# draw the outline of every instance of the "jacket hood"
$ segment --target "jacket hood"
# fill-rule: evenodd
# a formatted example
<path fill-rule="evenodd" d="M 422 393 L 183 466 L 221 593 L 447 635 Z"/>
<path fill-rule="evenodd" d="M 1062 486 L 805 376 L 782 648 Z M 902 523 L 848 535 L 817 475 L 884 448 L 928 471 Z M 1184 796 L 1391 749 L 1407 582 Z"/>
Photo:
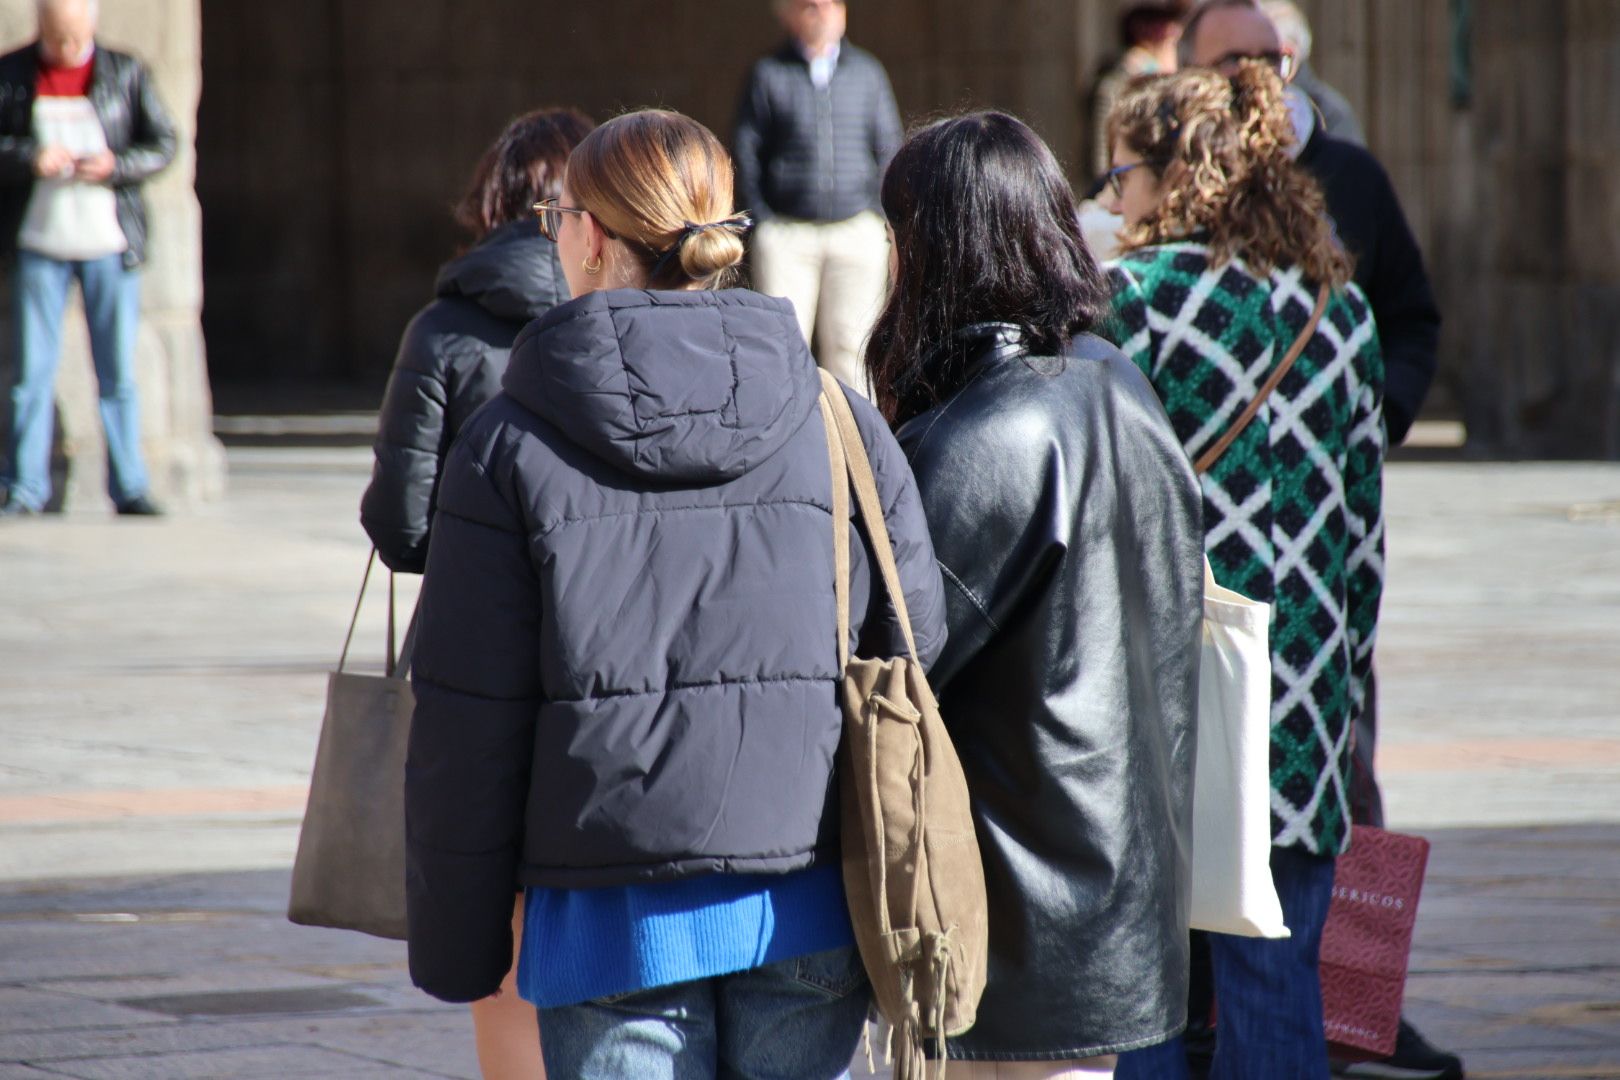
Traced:
<path fill-rule="evenodd" d="M 539 317 L 569 298 L 555 244 L 541 236 L 534 220 L 510 222 L 495 229 L 474 247 L 441 267 L 435 283 L 436 296 L 445 297 L 459 296 L 473 301 L 498 318 L 525 322 Z"/>
<path fill-rule="evenodd" d="M 668 483 L 699 484 L 723 482 L 741 476 L 775 453 L 815 409 L 821 386 L 818 373 L 789 301 L 739 289 L 691 292 L 624 290 L 594 292 L 558 307 L 518 335 L 502 384 L 506 393 L 592 455 L 628 473 Z"/>

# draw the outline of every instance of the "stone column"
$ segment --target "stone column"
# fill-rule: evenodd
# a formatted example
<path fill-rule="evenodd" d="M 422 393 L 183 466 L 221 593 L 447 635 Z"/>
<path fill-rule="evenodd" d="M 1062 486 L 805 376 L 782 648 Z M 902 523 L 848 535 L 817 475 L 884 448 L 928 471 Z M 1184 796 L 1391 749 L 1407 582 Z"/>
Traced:
<path fill-rule="evenodd" d="M 148 259 L 142 271 L 142 318 L 136 360 L 145 453 L 156 499 L 175 506 L 219 497 L 224 489 L 224 450 L 212 434 L 212 406 L 200 322 L 201 298 L 200 210 L 194 191 L 194 138 L 201 79 L 199 0 L 116 0 L 103 4 L 99 39 L 110 47 L 132 52 L 147 64 L 180 131 L 180 149 L 174 164 L 145 186 L 150 224 Z M 65 317 L 57 403 L 58 424 L 53 505 L 94 507 L 106 505 L 105 452 L 96 401 L 96 386 L 81 307 L 75 297 Z M 0 39 L 8 50 L 34 39 L 36 0 L 0 0 Z M 0 385 L 9 389 L 14 379 L 8 280 L 0 310 Z M 9 402 L 0 412 L 0 426 L 9 422 Z"/>

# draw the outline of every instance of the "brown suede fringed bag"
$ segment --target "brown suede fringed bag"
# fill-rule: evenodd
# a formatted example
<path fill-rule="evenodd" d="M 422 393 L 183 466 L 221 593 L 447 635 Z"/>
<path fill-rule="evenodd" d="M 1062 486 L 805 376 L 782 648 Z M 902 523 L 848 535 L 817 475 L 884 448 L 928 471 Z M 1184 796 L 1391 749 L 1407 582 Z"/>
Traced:
<path fill-rule="evenodd" d="M 822 409 L 831 461 L 838 642 L 844 731 L 839 761 L 843 874 L 856 939 L 880 1012 L 894 1026 L 890 1044 L 895 1080 L 917 1080 L 927 1073 L 925 1048 L 970 1029 L 986 982 L 988 939 L 986 888 L 965 777 L 921 665 L 881 503 L 864 445 L 840 383 L 823 371 Z M 906 656 L 870 660 L 849 656 L 850 492 L 851 488 L 907 646 Z"/>

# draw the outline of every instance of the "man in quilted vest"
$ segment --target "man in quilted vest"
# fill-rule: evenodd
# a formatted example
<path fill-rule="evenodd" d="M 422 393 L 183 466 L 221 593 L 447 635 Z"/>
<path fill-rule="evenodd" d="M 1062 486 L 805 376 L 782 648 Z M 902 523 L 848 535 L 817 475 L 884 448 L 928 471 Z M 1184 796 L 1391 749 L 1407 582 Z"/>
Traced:
<path fill-rule="evenodd" d="M 842 0 L 775 0 L 775 9 L 789 37 L 780 49 L 755 63 L 740 102 L 734 140 L 738 204 L 757 220 L 751 251 L 754 286 L 762 293 L 789 298 L 807 341 L 815 337 L 818 363 L 852 388 L 868 393 L 868 379 L 859 355 L 887 289 L 889 247 L 884 222 L 876 211 L 883 172 L 902 140 L 901 123 L 888 77 L 877 58 L 845 41 L 846 8 Z"/>

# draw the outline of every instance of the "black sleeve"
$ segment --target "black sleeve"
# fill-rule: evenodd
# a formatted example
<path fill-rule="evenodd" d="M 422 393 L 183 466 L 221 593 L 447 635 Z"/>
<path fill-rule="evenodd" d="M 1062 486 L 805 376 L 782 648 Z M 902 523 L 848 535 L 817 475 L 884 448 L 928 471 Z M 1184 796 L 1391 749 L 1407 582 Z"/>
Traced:
<path fill-rule="evenodd" d="M 489 996 L 499 987 L 513 960 L 511 921 L 522 844 L 536 719 L 543 698 L 538 663 L 541 593 L 528 553 L 526 526 L 483 452 L 459 442 L 447 460 L 441 501 L 421 596 L 418 639 L 411 668 L 416 702 L 406 767 L 407 895 L 410 973 L 415 984 L 442 1001 L 469 1002 Z"/>
<path fill-rule="evenodd" d="M 892 545 L 920 662 L 929 669 L 944 648 L 946 635 L 944 589 L 916 482 L 902 450 L 877 410 L 856 392 L 845 390 L 872 468 Z M 888 600 L 864 528 L 857 533 L 866 547 L 866 562 L 871 574 L 870 604 L 861 628 L 856 654 L 870 656 L 902 656 L 906 648 L 893 604 Z"/>
<path fill-rule="evenodd" d="M 398 572 L 421 573 L 425 567 L 431 515 L 443 455 L 447 452 L 446 421 L 449 391 L 442 349 L 446 347 L 445 335 L 431 333 L 419 314 L 403 334 L 380 412 L 373 476 L 361 502 L 361 523 L 386 566 Z"/>
<path fill-rule="evenodd" d="M 1424 402 L 1438 367 L 1437 351 L 1441 318 L 1420 251 L 1389 178 L 1371 156 L 1367 197 L 1375 201 L 1377 231 L 1371 266 L 1356 276 L 1365 289 L 1376 320 L 1385 363 L 1385 389 L 1384 412 L 1390 446 L 1404 441 Z"/>
<path fill-rule="evenodd" d="M 158 95 L 153 80 L 143 66 L 137 65 L 132 82 L 132 144 L 116 155 L 116 163 L 111 181 L 115 186 L 142 182 L 167 166 L 177 154 L 178 134 L 173 121 Z"/>
<path fill-rule="evenodd" d="M 740 100 L 735 127 L 733 151 L 736 180 L 736 204 L 739 209 L 749 211 L 756 221 L 764 220 L 772 215 L 763 195 L 764 160 L 769 139 L 770 107 L 763 65 L 756 65 L 751 72 Z"/>
<path fill-rule="evenodd" d="M 25 130 L 10 131 L 0 135 L 0 180 L 8 184 L 32 183 L 34 176 L 34 161 L 40 148 L 25 120 Z M 15 92 L 21 89 L 15 82 L 6 88 Z M 5 112 L 8 117 L 13 114 L 9 107 Z"/>

